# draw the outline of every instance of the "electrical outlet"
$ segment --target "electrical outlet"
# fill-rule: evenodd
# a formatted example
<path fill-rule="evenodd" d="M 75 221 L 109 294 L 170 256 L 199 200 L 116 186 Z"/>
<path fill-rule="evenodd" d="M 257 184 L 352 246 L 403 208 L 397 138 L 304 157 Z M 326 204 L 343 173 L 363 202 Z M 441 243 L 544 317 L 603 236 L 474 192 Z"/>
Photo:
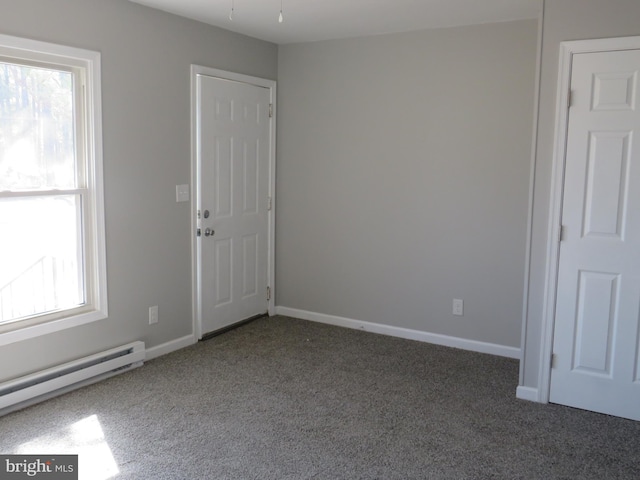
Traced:
<path fill-rule="evenodd" d="M 461 299 L 453 299 L 453 315 L 458 316 L 463 316 L 463 311 L 464 309 L 463 304 L 463 300 Z"/>
<path fill-rule="evenodd" d="M 158 323 L 158 306 L 153 306 L 149 308 L 149 325 Z"/>

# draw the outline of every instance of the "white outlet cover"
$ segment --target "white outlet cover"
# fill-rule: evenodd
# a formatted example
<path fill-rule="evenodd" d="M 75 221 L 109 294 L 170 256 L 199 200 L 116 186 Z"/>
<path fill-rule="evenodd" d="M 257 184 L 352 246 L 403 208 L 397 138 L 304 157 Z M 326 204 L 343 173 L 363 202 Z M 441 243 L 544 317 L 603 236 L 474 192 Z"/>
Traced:
<path fill-rule="evenodd" d="M 158 323 L 158 306 L 154 306 L 149 308 L 149 323 L 150 325 Z"/>
<path fill-rule="evenodd" d="M 464 312 L 464 303 L 462 299 L 454 299 L 453 302 L 453 315 L 458 316 L 463 316 Z"/>

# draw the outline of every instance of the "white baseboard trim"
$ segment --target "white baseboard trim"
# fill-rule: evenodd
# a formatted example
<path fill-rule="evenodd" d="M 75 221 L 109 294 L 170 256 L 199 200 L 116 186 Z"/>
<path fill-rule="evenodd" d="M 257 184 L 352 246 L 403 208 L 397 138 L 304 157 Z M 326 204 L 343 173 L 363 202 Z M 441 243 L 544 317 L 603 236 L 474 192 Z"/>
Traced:
<path fill-rule="evenodd" d="M 521 386 L 517 386 L 516 396 L 517 398 L 523 400 L 535 402 L 539 402 L 538 389 L 536 388 Z"/>
<path fill-rule="evenodd" d="M 520 359 L 520 349 L 518 348 L 437 334 L 410 329 L 352 319 L 285 307 L 277 305 L 275 314 L 311 321 L 391 336 L 472 351 L 516 359 Z"/>
<path fill-rule="evenodd" d="M 170 341 L 154 347 L 152 347 L 146 350 L 146 355 L 145 360 L 150 360 L 172 352 L 183 348 L 187 347 L 196 343 L 196 338 L 192 335 L 189 335 Z"/>

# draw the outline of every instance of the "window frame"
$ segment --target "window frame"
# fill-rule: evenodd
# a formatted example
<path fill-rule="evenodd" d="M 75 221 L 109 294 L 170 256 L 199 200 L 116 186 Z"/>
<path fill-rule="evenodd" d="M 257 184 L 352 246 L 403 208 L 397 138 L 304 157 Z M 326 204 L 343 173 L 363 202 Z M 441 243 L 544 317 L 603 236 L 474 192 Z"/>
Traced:
<path fill-rule="evenodd" d="M 77 166 L 78 171 L 82 171 L 85 181 L 77 185 L 75 189 L 63 190 L 48 189 L 39 191 L 15 192 L 1 192 L 0 196 L 4 198 L 35 196 L 49 196 L 69 194 L 79 195 L 82 203 L 82 218 L 81 227 L 85 302 L 81 306 L 42 314 L 0 324 L 0 346 L 44 335 L 107 318 L 108 313 L 104 203 L 101 92 L 101 57 L 99 52 L 0 34 L 0 59 L 20 64 L 71 71 L 78 84 L 74 89 L 77 105 L 76 112 L 82 118 L 76 118 L 75 124 L 78 159 L 84 164 Z"/>

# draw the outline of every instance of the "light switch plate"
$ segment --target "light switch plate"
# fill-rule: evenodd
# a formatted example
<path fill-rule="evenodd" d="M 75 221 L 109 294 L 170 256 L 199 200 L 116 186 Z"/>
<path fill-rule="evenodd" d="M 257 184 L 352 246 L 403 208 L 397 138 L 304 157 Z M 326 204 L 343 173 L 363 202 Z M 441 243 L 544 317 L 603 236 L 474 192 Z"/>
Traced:
<path fill-rule="evenodd" d="M 188 202 L 190 199 L 190 191 L 189 186 L 188 184 L 185 184 L 181 185 L 176 185 L 176 202 Z"/>

